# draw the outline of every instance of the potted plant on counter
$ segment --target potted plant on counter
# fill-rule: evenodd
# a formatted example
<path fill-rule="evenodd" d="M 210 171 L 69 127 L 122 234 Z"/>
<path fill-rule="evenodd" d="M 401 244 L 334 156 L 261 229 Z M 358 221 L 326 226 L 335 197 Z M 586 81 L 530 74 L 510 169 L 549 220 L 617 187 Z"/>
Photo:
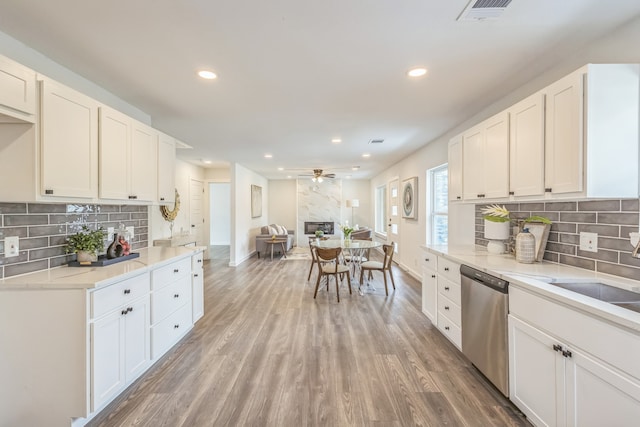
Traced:
<path fill-rule="evenodd" d="M 501 254 L 506 252 L 506 247 L 504 242 L 509 239 L 510 231 L 510 213 L 503 204 L 502 207 L 496 204 L 485 207 L 482 211 L 484 222 L 484 237 L 489 240 L 487 247 L 487 252 L 495 254 Z"/>
<path fill-rule="evenodd" d="M 103 229 L 91 230 L 88 226 L 83 225 L 80 231 L 67 237 L 66 253 L 77 253 L 77 261 L 81 263 L 88 262 L 93 262 L 97 261 L 98 253 L 104 250 L 104 245 L 105 233 Z"/>

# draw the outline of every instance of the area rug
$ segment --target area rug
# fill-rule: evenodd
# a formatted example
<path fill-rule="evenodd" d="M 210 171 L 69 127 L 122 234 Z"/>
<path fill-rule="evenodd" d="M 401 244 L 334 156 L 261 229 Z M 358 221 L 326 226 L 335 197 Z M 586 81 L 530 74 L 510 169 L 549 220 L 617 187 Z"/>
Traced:
<path fill-rule="evenodd" d="M 286 258 L 282 257 L 281 260 L 289 261 L 294 260 L 305 260 L 310 261 L 311 259 L 309 248 L 293 247 L 287 254 Z"/>

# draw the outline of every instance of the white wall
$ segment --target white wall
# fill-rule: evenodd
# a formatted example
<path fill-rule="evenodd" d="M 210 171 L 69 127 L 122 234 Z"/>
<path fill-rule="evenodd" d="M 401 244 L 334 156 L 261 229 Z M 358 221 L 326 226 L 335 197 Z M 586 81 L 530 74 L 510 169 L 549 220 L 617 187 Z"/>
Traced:
<path fill-rule="evenodd" d="M 230 202 L 231 198 L 231 187 L 230 183 L 210 183 L 209 186 L 209 203 L 210 235 L 209 241 L 211 245 L 230 245 L 231 237 L 231 206 Z"/>
<path fill-rule="evenodd" d="M 238 164 L 232 164 L 231 169 L 231 204 L 232 208 L 231 227 L 230 266 L 236 266 L 249 258 L 255 250 L 255 236 L 260 233 L 260 227 L 270 223 L 268 215 L 269 197 L 269 181 L 262 176 Z M 257 185 L 262 187 L 263 207 L 262 217 L 251 218 L 251 185 Z"/>
<path fill-rule="evenodd" d="M 373 212 L 374 208 L 371 196 L 371 182 L 368 180 L 360 180 L 344 179 L 342 182 L 342 223 L 348 220 L 351 225 L 358 225 L 361 227 L 367 226 L 374 230 Z M 346 200 L 358 199 L 359 203 L 359 207 L 354 209 L 346 207 Z"/>
<path fill-rule="evenodd" d="M 211 182 L 225 182 L 227 183 L 231 181 L 231 171 L 229 167 L 224 168 L 204 168 L 205 174 L 205 179 Z"/>
<path fill-rule="evenodd" d="M 297 207 L 296 182 L 295 178 L 286 180 L 269 180 L 269 201 L 268 205 L 269 219 L 270 224 L 274 223 L 285 226 L 289 230 L 296 230 L 296 211 Z"/>
<path fill-rule="evenodd" d="M 175 184 L 180 196 L 180 209 L 176 218 L 173 229 L 174 235 L 179 235 L 181 230 L 189 233 L 191 229 L 190 224 L 190 183 L 191 179 L 204 180 L 204 169 L 187 162 L 176 160 L 176 171 Z M 161 215 L 159 206 L 151 206 L 150 211 L 150 228 L 149 233 L 150 237 L 149 241 L 151 246 L 154 239 L 167 238 L 171 236 L 170 229 L 170 223 L 165 220 Z M 205 224 L 206 229 L 209 224 Z"/>

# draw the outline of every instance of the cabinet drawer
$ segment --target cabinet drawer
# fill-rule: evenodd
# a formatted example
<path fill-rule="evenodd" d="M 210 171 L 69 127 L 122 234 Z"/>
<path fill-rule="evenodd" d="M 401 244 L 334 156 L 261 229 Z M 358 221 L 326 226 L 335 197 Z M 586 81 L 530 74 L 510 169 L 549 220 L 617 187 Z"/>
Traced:
<path fill-rule="evenodd" d="M 191 270 L 191 258 L 184 258 L 159 268 L 152 271 L 152 289 L 155 290 L 159 289 L 185 276 L 190 276 Z"/>
<path fill-rule="evenodd" d="M 203 267 L 203 252 L 199 252 L 199 253 L 192 256 L 192 270 L 202 269 Z"/>
<path fill-rule="evenodd" d="M 153 292 L 151 298 L 152 303 L 151 316 L 151 323 L 155 324 L 162 320 L 181 306 L 191 300 L 191 285 L 190 276 L 182 278 L 167 286 L 159 290 Z"/>
<path fill-rule="evenodd" d="M 423 259 L 423 266 L 428 269 L 433 271 L 437 271 L 437 261 L 438 257 L 434 254 L 430 252 L 425 252 Z"/>
<path fill-rule="evenodd" d="M 92 292 L 91 297 L 91 318 L 97 318 L 113 310 L 150 292 L 150 282 L 148 272 L 138 276 L 118 282 L 114 284 Z"/>
<path fill-rule="evenodd" d="M 438 280 L 438 290 L 439 294 L 444 296 L 456 304 L 460 306 L 461 304 L 461 286 L 457 283 L 452 282 L 443 278 L 439 277 Z"/>
<path fill-rule="evenodd" d="M 456 263 L 442 257 L 439 257 L 438 261 L 437 270 L 440 276 L 445 277 L 454 283 L 460 284 L 460 265 Z"/>
<path fill-rule="evenodd" d="M 450 319 L 439 312 L 438 315 L 438 327 L 441 332 L 452 342 L 460 349 L 461 347 L 461 330 L 459 326 L 455 325 Z"/>
<path fill-rule="evenodd" d="M 154 360 L 160 357 L 182 336 L 191 328 L 192 324 L 191 304 L 184 306 L 151 328 L 152 358 Z"/>
<path fill-rule="evenodd" d="M 457 326 L 460 327 L 461 325 L 461 311 L 460 306 L 447 298 L 441 294 L 438 298 L 438 312 L 447 318 Z"/>

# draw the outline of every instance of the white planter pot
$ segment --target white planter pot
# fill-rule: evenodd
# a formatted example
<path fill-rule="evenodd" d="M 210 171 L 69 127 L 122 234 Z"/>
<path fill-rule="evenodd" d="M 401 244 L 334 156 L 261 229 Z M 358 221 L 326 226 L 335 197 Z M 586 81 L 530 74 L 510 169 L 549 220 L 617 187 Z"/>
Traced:
<path fill-rule="evenodd" d="M 510 226 L 510 222 L 496 222 L 484 220 L 484 238 L 491 240 L 506 240 L 509 238 Z"/>

